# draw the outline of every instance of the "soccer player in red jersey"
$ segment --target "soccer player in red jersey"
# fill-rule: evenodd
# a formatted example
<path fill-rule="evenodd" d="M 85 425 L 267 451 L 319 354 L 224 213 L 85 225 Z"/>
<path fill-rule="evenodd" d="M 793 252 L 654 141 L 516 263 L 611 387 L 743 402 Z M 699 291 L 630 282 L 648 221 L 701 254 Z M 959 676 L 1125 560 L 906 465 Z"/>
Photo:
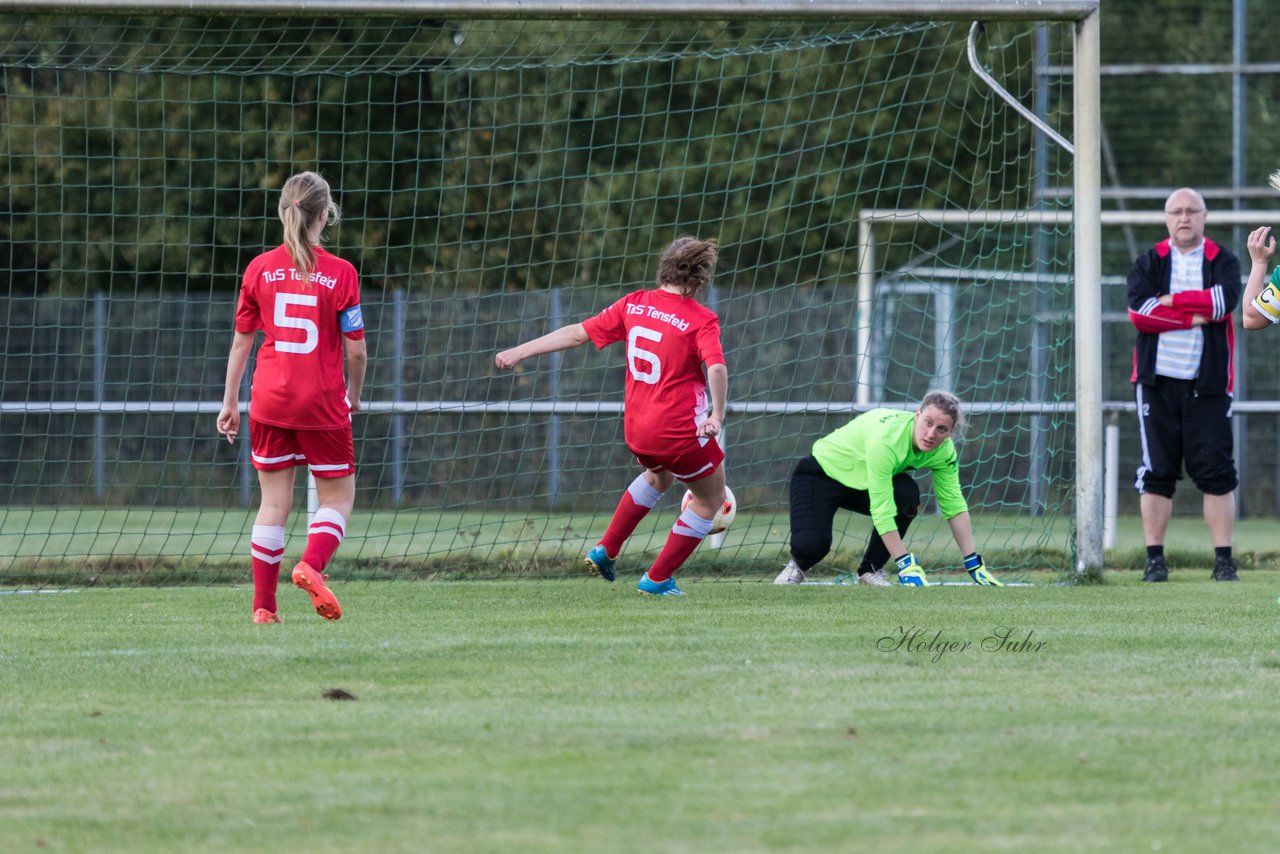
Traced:
<path fill-rule="evenodd" d="M 250 539 L 254 584 L 253 623 L 281 623 L 275 598 L 294 488 L 296 466 L 306 465 L 315 478 L 319 502 L 302 558 L 292 572 L 292 582 L 311 596 L 316 612 L 328 621 L 341 617 L 340 603 L 327 586 L 324 570 L 342 540 L 355 498 L 355 467 L 351 415 L 359 410 L 367 360 L 357 275 L 353 265 L 324 251 L 319 240 L 326 225 L 338 222 L 339 212 L 326 181 L 313 171 L 291 176 L 282 189 L 278 212 L 284 227 L 284 244 L 255 258 L 244 273 L 217 430 L 233 443 L 240 429 L 239 387 L 258 329 L 265 333 L 254 373 L 249 411 L 249 428 L 253 464 L 258 473 L 262 499 Z"/>
<path fill-rule="evenodd" d="M 577 347 L 591 340 L 599 349 L 615 342 L 625 342 L 627 362 L 624 413 L 625 442 L 644 469 L 623 494 L 603 539 L 587 554 L 587 564 L 605 580 L 615 580 L 614 563 L 626 539 L 676 479 L 686 484 L 695 497 L 677 520 L 659 556 L 637 584 L 641 592 L 653 595 L 683 595 L 672 576 L 710 531 L 714 517 L 725 500 L 724 454 L 716 439 L 723 425 L 728 376 L 720 341 L 719 317 L 694 299 L 709 283 L 717 258 L 716 242 L 685 236 L 674 241 L 661 257 L 656 288 L 632 292 L 586 321 L 570 325 L 497 354 L 496 366 L 508 370 L 530 357 Z"/>

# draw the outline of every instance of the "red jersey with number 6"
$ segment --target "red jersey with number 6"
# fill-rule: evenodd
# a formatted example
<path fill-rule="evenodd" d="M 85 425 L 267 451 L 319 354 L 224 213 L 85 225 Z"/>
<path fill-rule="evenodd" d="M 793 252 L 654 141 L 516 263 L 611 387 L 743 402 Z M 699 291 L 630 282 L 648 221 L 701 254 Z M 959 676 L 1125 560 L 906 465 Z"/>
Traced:
<path fill-rule="evenodd" d="M 306 283 L 295 268 L 287 248 L 283 245 L 256 257 L 245 270 L 234 327 L 239 333 L 265 332 L 265 341 L 258 353 L 250 400 L 250 418 L 266 424 L 293 429 L 329 429 L 350 424 L 350 405 L 346 397 L 343 337 L 357 340 L 364 337 L 357 274 L 352 264 L 316 247 L 316 266 Z"/>
<path fill-rule="evenodd" d="M 710 412 L 703 365 L 724 364 L 717 314 L 691 298 L 656 288 L 630 293 L 582 324 L 591 340 L 599 349 L 617 341 L 625 341 L 627 365 L 624 424 L 626 442 L 633 452 L 651 454 L 664 452 L 674 443 L 694 439 L 697 428 Z"/>

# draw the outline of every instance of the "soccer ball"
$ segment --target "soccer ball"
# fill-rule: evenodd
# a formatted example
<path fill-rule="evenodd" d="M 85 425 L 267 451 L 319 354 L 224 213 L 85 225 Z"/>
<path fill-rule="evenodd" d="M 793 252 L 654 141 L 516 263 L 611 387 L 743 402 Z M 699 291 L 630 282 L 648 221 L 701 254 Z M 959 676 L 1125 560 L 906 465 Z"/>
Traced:
<path fill-rule="evenodd" d="M 736 499 L 730 488 L 726 484 L 725 491 L 725 499 L 723 505 L 713 518 L 710 534 L 716 534 L 723 533 L 732 523 L 736 515 L 737 507 Z M 692 491 L 686 491 L 681 503 L 681 512 L 689 507 L 694 497 Z"/>

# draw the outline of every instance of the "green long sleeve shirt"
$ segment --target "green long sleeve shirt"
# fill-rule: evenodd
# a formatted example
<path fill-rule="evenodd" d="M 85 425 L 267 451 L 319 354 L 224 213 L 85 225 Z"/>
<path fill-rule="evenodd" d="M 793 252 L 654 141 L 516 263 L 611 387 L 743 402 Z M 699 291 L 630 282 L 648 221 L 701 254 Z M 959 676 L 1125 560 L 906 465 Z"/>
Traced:
<path fill-rule="evenodd" d="M 895 518 L 897 514 L 891 479 L 899 473 L 921 469 L 931 469 L 935 496 L 942 513 L 947 520 L 968 510 L 959 482 L 957 456 L 953 441 L 949 438 L 932 451 L 922 452 L 913 447 L 912 436 L 915 412 L 886 409 L 873 409 L 856 417 L 846 425 L 819 439 L 813 444 L 812 453 L 828 476 L 851 488 L 868 491 L 870 498 L 871 517 L 876 531 L 882 534 L 896 531 Z"/>

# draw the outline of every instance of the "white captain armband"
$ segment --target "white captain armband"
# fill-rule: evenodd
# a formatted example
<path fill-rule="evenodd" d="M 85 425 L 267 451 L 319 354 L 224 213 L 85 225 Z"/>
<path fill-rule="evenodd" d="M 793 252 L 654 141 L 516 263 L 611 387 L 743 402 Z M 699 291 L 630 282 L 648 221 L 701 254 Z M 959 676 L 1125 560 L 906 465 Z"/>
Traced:
<path fill-rule="evenodd" d="M 339 312 L 340 327 L 341 331 L 345 333 L 358 331 L 364 328 L 361 309 L 360 305 L 355 305 Z M 1280 306 L 1280 295 L 1277 295 L 1277 306 Z"/>

